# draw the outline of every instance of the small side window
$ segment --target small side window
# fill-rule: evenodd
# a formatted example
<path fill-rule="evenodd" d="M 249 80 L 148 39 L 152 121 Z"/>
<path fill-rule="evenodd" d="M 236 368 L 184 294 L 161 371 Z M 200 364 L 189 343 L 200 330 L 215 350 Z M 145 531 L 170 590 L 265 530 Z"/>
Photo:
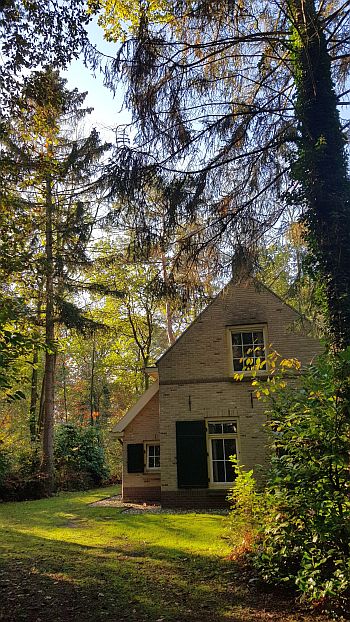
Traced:
<path fill-rule="evenodd" d="M 160 468 L 160 445 L 158 444 L 148 444 L 146 448 L 146 466 L 148 470 L 159 470 Z"/>

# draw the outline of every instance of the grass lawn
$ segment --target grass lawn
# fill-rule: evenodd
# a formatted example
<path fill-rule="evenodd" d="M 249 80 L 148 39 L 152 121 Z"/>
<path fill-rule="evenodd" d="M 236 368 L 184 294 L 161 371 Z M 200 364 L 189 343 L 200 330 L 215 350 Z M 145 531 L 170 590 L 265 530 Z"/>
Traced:
<path fill-rule="evenodd" d="M 243 578 L 239 569 L 226 558 L 229 552 L 225 534 L 225 517 L 219 515 L 197 514 L 174 515 L 124 514 L 120 508 L 108 507 L 90 507 L 90 503 L 117 493 L 117 487 L 81 493 L 70 493 L 44 500 L 0 505 L 0 620 L 11 622 L 26 620 L 39 622 L 92 621 L 213 622 L 287 622 L 327 620 L 298 610 L 286 595 L 263 592 Z"/>

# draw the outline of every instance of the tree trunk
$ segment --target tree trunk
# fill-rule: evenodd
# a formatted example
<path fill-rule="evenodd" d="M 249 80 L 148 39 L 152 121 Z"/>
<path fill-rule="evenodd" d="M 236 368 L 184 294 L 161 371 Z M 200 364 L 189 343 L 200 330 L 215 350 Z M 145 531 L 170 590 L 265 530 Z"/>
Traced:
<path fill-rule="evenodd" d="M 65 423 L 68 423 L 68 415 L 67 394 L 67 379 L 66 377 L 67 373 L 65 359 L 64 354 L 63 357 L 62 367 L 63 377 L 63 395 L 64 405 L 65 419 Z"/>
<path fill-rule="evenodd" d="M 37 426 L 37 433 L 39 439 L 42 435 L 43 427 L 44 416 L 45 396 L 45 369 L 44 372 L 41 387 L 40 401 L 39 408 L 39 412 Z"/>
<path fill-rule="evenodd" d="M 30 438 L 32 443 L 35 443 L 38 437 L 37 434 L 37 419 L 36 415 L 38 395 L 38 371 L 37 367 L 38 361 L 38 349 L 36 348 L 34 352 L 33 357 L 32 366 L 33 364 L 31 383 L 31 392 L 29 414 L 29 420 Z"/>
<path fill-rule="evenodd" d="M 96 350 L 95 339 L 95 335 L 94 333 L 93 338 L 92 359 L 91 363 L 91 367 L 90 390 L 90 425 L 94 427 L 94 411 L 95 393 L 94 388 L 95 376 L 94 378 L 95 372 L 95 356 Z"/>
<path fill-rule="evenodd" d="M 31 442 L 33 443 L 37 441 L 39 437 L 39 425 L 40 411 L 37 418 L 38 387 L 38 369 L 37 369 L 39 358 L 39 350 L 36 346 L 33 356 L 32 366 L 33 364 L 31 383 L 31 392 L 29 414 L 29 425 Z M 41 315 L 41 294 L 39 290 L 37 305 L 37 322 L 38 326 L 40 325 Z M 39 286 L 40 289 L 41 282 Z"/>
<path fill-rule="evenodd" d="M 54 424 L 54 394 L 55 372 L 55 345 L 54 322 L 54 276 L 53 253 L 53 225 L 52 221 L 53 213 L 52 186 L 50 177 L 47 178 L 46 185 L 46 243 L 45 247 L 46 257 L 46 292 L 45 290 L 46 304 L 45 339 L 46 350 L 45 361 L 45 376 L 44 385 L 45 395 L 44 408 L 42 458 L 41 471 L 46 480 L 46 491 L 49 495 L 53 489 L 54 467 L 53 442 Z"/>
<path fill-rule="evenodd" d="M 170 301 L 166 300 L 165 308 L 166 316 L 166 326 L 167 334 L 169 345 L 171 345 L 175 342 L 176 338 L 173 331 L 173 318 Z M 161 253 L 162 268 L 164 283 L 167 284 L 168 278 L 166 268 L 166 259 L 165 254 L 162 250 Z"/>
<path fill-rule="evenodd" d="M 302 198 L 307 208 L 305 220 L 308 227 L 308 241 L 314 270 L 324 287 L 328 304 L 329 324 L 333 342 L 336 348 L 345 348 L 350 342 L 350 181 L 348 176 L 345 149 L 345 138 L 342 131 L 337 105 L 337 100 L 332 79 L 330 57 L 324 32 L 315 8 L 314 0 L 293 0 L 291 20 L 293 25 L 292 40 L 292 49 L 297 91 L 296 111 L 299 122 L 301 135 L 298 146 L 298 159 L 294 168 L 295 178 L 302 184 Z"/>

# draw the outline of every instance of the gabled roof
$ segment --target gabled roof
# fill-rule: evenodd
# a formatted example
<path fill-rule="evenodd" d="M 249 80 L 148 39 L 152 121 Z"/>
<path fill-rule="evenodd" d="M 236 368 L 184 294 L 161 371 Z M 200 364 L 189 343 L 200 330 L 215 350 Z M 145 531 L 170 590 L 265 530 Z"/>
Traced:
<path fill-rule="evenodd" d="M 136 403 L 122 418 L 114 427 L 111 432 L 121 437 L 124 430 L 139 413 L 157 393 L 159 389 L 158 371 L 157 367 L 146 368 L 147 373 L 157 379 L 139 399 Z M 189 325 L 179 336 L 176 340 L 160 357 L 156 362 L 156 365 L 172 350 L 197 321 L 198 322 L 216 300 L 232 285 L 233 279 L 230 280 Z M 295 309 L 269 288 L 255 278 L 248 277 L 245 282 L 254 284 L 256 288 L 267 291 L 268 293 L 290 309 L 298 317 L 302 317 L 309 325 L 309 321 L 305 318 Z M 237 283 L 237 286 L 242 286 L 242 283 Z"/>
<path fill-rule="evenodd" d="M 121 436 L 124 430 L 139 413 L 157 393 L 159 390 L 159 384 L 157 380 L 143 393 L 139 399 L 127 412 L 118 422 L 113 428 L 111 432 L 117 436 Z"/>
<path fill-rule="evenodd" d="M 290 304 L 286 302 L 270 288 L 254 277 L 248 276 L 245 280 L 235 283 L 233 276 L 227 283 L 213 298 L 176 339 L 174 343 L 170 345 L 156 361 L 157 366 L 163 359 L 178 343 L 185 336 L 187 332 L 191 330 L 192 326 L 202 319 L 203 315 L 205 315 L 209 309 L 224 292 L 233 284 L 237 286 L 244 286 L 244 283 L 249 284 L 249 283 L 254 284 L 257 290 L 265 290 L 272 296 L 278 300 L 284 305 L 288 307 L 297 317 L 300 317 L 309 324 L 309 320 L 303 316 L 294 308 Z"/>

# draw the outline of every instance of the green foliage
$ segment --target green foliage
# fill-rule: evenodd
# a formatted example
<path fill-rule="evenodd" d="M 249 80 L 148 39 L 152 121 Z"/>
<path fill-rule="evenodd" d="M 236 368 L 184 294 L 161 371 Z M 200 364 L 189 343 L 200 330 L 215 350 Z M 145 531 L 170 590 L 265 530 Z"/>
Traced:
<path fill-rule="evenodd" d="M 77 58 L 81 49 L 87 41 L 86 26 L 90 20 L 83 0 L 63 0 L 59 2 L 47 2 L 41 3 L 23 0 L 7 0 L 0 3 L 0 25 L 1 47 L 3 56 L 2 65 L 1 95 L 2 101 L 2 114 L 18 103 L 17 96 L 22 82 L 23 74 L 33 68 L 46 65 L 67 67 L 73 58 Z"/>
<path fill-rule="evenodd" d="M 312 274 L 305 238 L 307 233 L 304 225 L 297 220 L 296 210 L 289 215 L 290 223 L 284 236 L 270 244 L 260 250 L 259 259 L 259 268 L 258 277 L 267 287 L 271 287 L 273 291 L 300 313 L 299 323 L 303 324 L 306 317 L 313 323 L 307 327 L 312 329 L 313 335 L 318 336 L 324 335 L 327 314 L 326 293 L 323 285 Z"/>
<path fill-rule="evenodd" d="M 0 484 L 2 484 L 5 478 L 8 474 L 10 470 L 11 461 L 8 449 L 0 445 Z"/>
<path fill-rule="evenodd" d="M 261 534 L 261 551 L 255 556 L 255 563 L 262 577 L 269 582 L 286 584 L 297 587 L 307 601 L 326 603 L 330 600 L 345 598 L 350 588 L 349 542 L 350 538 L 350 487 L 349 476 L 350 430 L 349 408 L 350 402 L 350 348 L 336 355 L 328 353 L 320 357 L 298 378 L 287 382 L 286 375 L 296 370 L 295 362 L 282 361 L 283 365 L 279 371 L 276 365 L 270 382 L 255 380 L 258 395 L 265 401 L 268 415 L 268 426 L 272 439 L 274 453 L 267 488 L 272 500 L 269 519 L 263 526 Z"/>
<path fill-rule="evenodd" d="M 16 474 L 19 478 L 24 480 L 36 476 L 39 471 L 40 459 L 40 454 L 39 447 L 34 445 L 29 447 L 27 446 L 23 446 L 18 450 L 14 449 L 12 454 L 13 458 L 13 462 L 14 468 Z"/>
<path fill-rule="evenodd" d="M 31 330 L 21 324 L 21 317 L 25 312 L 25 306 L 22 300 L 0 295 L 1 297 L 0 322 L 0 400 L 14 401 L 25 398 L 23 391 L 15 385 L 24 380 L 19 365 L 20 357 L 28 354 L 39 340 Z"/>
<path fill-rule="evenodd" d="M 349 228 L 350 224 L 350 184 L 347 155 L 345 148 L 344 132 L 337 107 L 339 100 L 337 94 L 328 35 L 313 0 L 304 1 L 294 0 L 290 3 L 291 17 L 291 30 L 290 51 L 296 89 L 296 96 L 294 105 L 298 132 L 296 139 L 297 150 L 291 173 L 300 186 L 290 197 L 294 203 L 305 205 L 304 218 L 309 255 L 309 266 L 322 284 L 328 300 L 328 318 L 334 344 L 339 348 L 346 348 L 350 343 L 350 300 L 348 284 L 348 270 L 350 258 Z M 342 250 L 337 253 L 333 252 L 335 247 Z M 349 23 L 349 14 L 345 19 Z"/>
<path fill-rule="evenodd" d="M 226 499 L 231 502 L 231 511 L 228 518 L 229 537 L 233 547 L 231 558 L 235 559 L 241 556 L 256 550 L 259 540 L 259 534 L 264 523 L 268 515 L 268 495 L 263 492 L 258 492 L 256 488 L 256 482 L 254 478 L 253 470 L 246 471 L 243 465 L 238 464 L 237 460 L 232 457 L 236 476 L 233 486 Z"/>
<path fill-rule="evenodd" d="M 150 20 L 156 24 L 166 23 L 170 17 L 169 12 L 171 5 L 168 0 L 152 0 L 148 2 L 141 2 L 138 0 L 127 1 L 105 0 L 89 0 L 88 3 L 91 13 L 103 11 L 99 15 L 98 22 L 105 32 L 105 38 L 109 41 L 116 41 L 120 38 L 124 40 L 128 34 L 136 33 L 140 26 L 140 22 L 145 19 Z"/>
<path fill-rule="evenodd" d="M 58 473 L 58 480 L 59 486 L 64 488 L 81 485 L 83 487 L 92 483 L 99 485 L 108 474 L 105 462 L 104 452 L 100 442 L 100 435 L 98 430 L 93 427 L 87 427 L 81 428 L 72 424 L 58 426 L 56 430 L 55 437 L 55 462 Z"/>
<path fill-rule="evenodd" d="M 30 499 L 36 499 L 45 496 L 42 479 L 38 476 L 40 460 L 40 455 L 37 447 L 19 443 L 11 442 L 10 437 L 1 442 L 0 455 L 0 501 L 18 501 Z"/>

